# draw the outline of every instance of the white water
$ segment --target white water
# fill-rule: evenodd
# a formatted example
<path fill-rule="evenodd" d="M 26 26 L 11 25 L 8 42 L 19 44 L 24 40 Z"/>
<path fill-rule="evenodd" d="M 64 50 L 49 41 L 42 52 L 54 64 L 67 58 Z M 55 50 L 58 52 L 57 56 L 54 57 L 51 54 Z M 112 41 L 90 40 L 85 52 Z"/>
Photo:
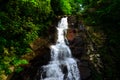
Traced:
<path fill-rule="evenodd" d="M 80 80 L 80 75 L 78 74 L 80 74 L 78 69 L 76 61 L 72 58 L 71 52 L 70 48 L 66 45 L 65 38 L 66 40 L 65 35 L 67 32 L 68 26 L 67 17 L 63 17 L 65 18 L 62 18 L 60 22 L 59 21 L 57 29 L 58 31 L 58 37 L 57 41 L 55 45 L 51 45 L 51 60 L 48 65 L 43 66 L 43 71 L 44 75 L 45 76 L 41 75 L 41 80 Z"/>

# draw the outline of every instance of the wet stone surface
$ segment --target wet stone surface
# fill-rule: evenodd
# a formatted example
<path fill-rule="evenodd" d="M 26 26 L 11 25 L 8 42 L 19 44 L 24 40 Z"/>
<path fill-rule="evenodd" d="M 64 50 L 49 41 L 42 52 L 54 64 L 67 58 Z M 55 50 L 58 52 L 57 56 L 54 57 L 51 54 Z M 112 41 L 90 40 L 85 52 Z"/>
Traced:
<path fill-rule="evenodd" d="M 85 37 L 84 38 L 85 34 L 83 32 L 78 30 L 79 29 L 72 28 L 68 30 L 68 35 L 67 33 L 68 37 L 67 35 L 68 39 L 70 48 L 72 52 L 73 57 L 77 59 L 78 59 L 78 66 L 80 71 L 81 79 L 82 80 L 92 80 L 91 73 L 91 71 L 89 61 L 86 55 L 86 43 L 84 39 Z"/>

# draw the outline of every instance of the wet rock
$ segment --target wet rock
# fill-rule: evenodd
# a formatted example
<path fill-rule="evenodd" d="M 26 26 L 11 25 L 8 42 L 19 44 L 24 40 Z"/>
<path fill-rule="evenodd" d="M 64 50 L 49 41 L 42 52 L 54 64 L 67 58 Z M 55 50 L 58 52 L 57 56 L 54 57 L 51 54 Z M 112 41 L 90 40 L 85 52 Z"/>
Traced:
<path fill-rule="evenodd" d="M 76 17 L 74 16 L 71 17 L 67 19 L 69 19 L 69 24 L 70 22 L 67 36 L 68 39 L 70 48 L 72 52 L 73 57 L 74 57 L 79 60 L 78 63 L 78 67 L 80 71 L 81 79 L 82 80 L 93 80 L 92 77 L 92 72 L 91 74 L 92 71 L 90 67 L 91 66 L 90 63 L 88 56 L 86 53 L 87 53 L 87 47 L 85 46 L 87 46 L 86 42 L 87 44 L 86 39 L 86 35 L 84 29 L 84 28 L 81 22 L 78 21 L 78 24 L 77 21 L 76 19 L 75 21 Z"/>
<path fill-rule="evenodd" d="M 81 55 L 85 53 L 85 43 L 81 36 L 80 37 L 76 31 L 76 29 L 69 29 L 68 32 L 67 36 L 69 43 L 70 48 L 72 52 L 73 56 L 80 59 L 80 57 L 83 56 Z"/>
<path fill-rule="evenodd" d="M 68 73 L 67 75 L 68 71 L 67 66 L 63 64 L 64 65 L 61 65 L 62 72 L 65 74 L 64 77 L 65 80 L 66 80 Z"/>
<path fill-rule="evenodd" d="M 81 61 L 80 67 L 79 65 L 81 78 L 83 80 L 90 80 L 91 76 L 91 68 L 90 70 L 88 61 Z"/>
<path fill-rule="evenodd" d="M 74 16 L 69 16 L 68 18 L 69 28 L 73 28 L 78 27 L 76 25 L 77 21 L 76 16 L 72 15 Z"/>
<path fill-rule="evenodd" d="M 73 41 L 74 40 L 76 31 L 73 29 L 68 29 L 67 32 L 67 36 L 66 36 L 69 41 Z"/>

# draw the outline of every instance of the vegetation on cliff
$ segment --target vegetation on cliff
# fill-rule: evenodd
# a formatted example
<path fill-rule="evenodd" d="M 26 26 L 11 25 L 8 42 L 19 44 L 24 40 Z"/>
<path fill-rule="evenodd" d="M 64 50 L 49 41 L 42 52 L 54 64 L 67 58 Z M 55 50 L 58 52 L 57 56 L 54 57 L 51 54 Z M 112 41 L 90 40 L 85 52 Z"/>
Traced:
<path fill-rule="evenodd" d="M 96 78 L 95 80 L 103 80 L 103 79 L 108 80 L 115 80 L 119 79 L 119 74 L 120 74 L 118 70 L 119 70 L 120 65 L 119 64 L 120 60 L 119 55 L 120 57 L 120 49 L 119 51 L 120 45 L 120 37 L 119 39 L 120 33 L 119 34 L 120 28 L 120 14 L 119 16 L 120 10 L 120 6 L 119 8 L 120 1 L 118 0 L 82 0 L 82 3 L 84 7 L 84 10 L 82 14 L 84 22 L 84 23 L 86 26 L 86 27 L 90 33 L 91 37 L 95 44 L 94 46 L 95 48 L 97 44 L 97 54 L 98 52 L 101 56 L 101 59 L 103 63 L 103 69 L 101 69 L 102 75 L 102 79 L 101 79 Z"/>

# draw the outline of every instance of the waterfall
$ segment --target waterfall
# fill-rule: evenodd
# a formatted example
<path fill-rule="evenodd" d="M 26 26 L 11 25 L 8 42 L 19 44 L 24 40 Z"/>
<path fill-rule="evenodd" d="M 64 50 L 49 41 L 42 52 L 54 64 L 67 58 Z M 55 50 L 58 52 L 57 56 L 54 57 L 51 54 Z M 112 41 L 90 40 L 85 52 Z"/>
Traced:
<path fill-rule="evenodd" d="M 66 45 L 67 37 L 66 39 L 65 35 L 67 32 L 68 26 L 67 17 L 62 18 L 60 21 L 59 21 L 57 29 L 58 31 L 58 38 L 55 45 L 51 45 L 51 59 L 48 65 L 43 66 L 43 70 L 42 72 L 41 79 L 39 80 L 80 80 L 80 75 L 77 65 L 76 61 L 72 57 L 70 48 Z"/>

